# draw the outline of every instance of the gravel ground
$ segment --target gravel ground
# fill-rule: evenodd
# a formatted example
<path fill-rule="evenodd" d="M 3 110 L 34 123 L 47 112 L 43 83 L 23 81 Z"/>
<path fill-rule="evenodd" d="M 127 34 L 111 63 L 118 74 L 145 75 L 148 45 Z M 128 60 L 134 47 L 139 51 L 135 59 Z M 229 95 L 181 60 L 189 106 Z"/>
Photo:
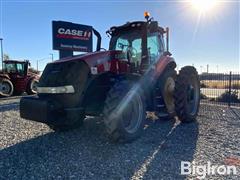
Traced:
<path fill-rule="evenodd" d="M 14 99 L 7 101 L 0 101 L 0 113 L 1 117 L 0 130 L 0 179 L 143 179 L 196 179 L 196 176 L 192 175 L 186 176 L 180 175 L 180 165 L 181 161 L 186 161 L 195 162 L 195 164 L 205 165 L 209 160 L 213 165 L 236 164 L 240 175 L 240 110 L 234 110 L 223 107 L 210 106 L 206 105 L 201 106 L 197 123 L 185 124 L 184 125 L 178 122 L 170 121 L 163 122 L 148 120 L 148 124 L 142 137 L 131 144 L 115 144 L 109 143 L 105 133 L 102 122 L 97 118 L 87 118 L 83 127 L 69 132 L 59 133 L 55 133 L 43 124 L 24 120 L 19 117 L 18 106 L 18 99 Z M 205 177 L 208 179 L 240 179 L 239 175 L 232 175 L 226 176 L 215 175 Z"/>

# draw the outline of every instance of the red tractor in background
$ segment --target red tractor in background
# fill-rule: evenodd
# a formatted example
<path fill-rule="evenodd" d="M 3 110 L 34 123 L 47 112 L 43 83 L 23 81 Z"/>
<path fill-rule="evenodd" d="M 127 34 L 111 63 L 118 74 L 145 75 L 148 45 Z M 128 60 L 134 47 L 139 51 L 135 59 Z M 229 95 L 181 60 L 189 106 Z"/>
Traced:
<path fill-rule="evenodd" d="M 89 53 L 60 59 L 47 65 L 40 79 L 37 89 L 37 96 L 21 98 L 20 105 L 20 114 L 22 118 L 45 123 L 55 130 L 65 130 L 75 128 L 83 124 L 84 119 L 86 115 L 102 117 L 107 132 L 110 138 L 114 141 L 130 142 L 140 136 L 144 129 L 147 111 L 155 112 L 156 116 L 160 119 L 171 119 L 177 116 L 180 121 L 185 122 L 191 122 L 195 120 L 198 113 L 200 98 L 200 86 L 198 74 L 195 68 L 191 66 L 185 66 L 177 73 L 175 70 L 176 64 L 168 49 L 169 29 L 164 29 L 146 13 L 145 17 L 148 21 L 141 21 L 129 22 L 121 26 L 115 26 L 110 28 L 106 33 L 111 37 L 108 51 L 100 47 L 101 37 L 98 38 L 96 52 Z"/>
<path fill-rule="evenodd" d="M 25 92 L 30 95 L 35 94 L 37 89 L 36 88 L 39 81 L 39 77 L 38 73 L 32 72 L 30 72 L 29 68 L 30 64 L 28 60 L 23 61 L 11 60 L 7 60 L 3 62 L 3 69 L 1 73 L 0 71 L 0 97 L 8 97 L 13 95 L 20 95 L 24 92 Z"/>

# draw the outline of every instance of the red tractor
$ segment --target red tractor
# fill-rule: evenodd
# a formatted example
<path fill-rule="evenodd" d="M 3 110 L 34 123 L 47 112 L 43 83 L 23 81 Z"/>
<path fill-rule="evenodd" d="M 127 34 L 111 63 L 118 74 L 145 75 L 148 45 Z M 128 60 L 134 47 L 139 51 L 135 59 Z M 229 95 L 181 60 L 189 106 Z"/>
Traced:
<path fill-rule="evenodd" d="M 15 95 L 19 95 L 23 93 L 23 92 L 27 92 L 27 94 L 35 94 L 37 89 L 36 88 L 39 80 L 39 76 L 37 73 L 31 72 L 30 73 L 29 68 L 30 64 L 29 61 L 24 61 L 8 60 L 3 62 L 3 70 L 0 74 L 0 96 L 4 97 L 8 97 L 14 94 Z"/>
<path fill-rule="evenodd" d="M 37 87 L 38 94 L 34 97 L 23 97 L 20 102 L 20 114 L 22 118 L 45 123 L 55 130 L 64 130 L 78 127 L 82 124 L 86 115 L 102 117 L 107 132 L 110 138 L 115 141 L 129 142 L 140 136 L 143 131 L 146 117 L 146 111 L 152 111 L 161 119 L 170 119 L 177 116 L 180 121 L 185 122 L 191 122 L 195 120 L 198 113 L 200 97 L 200 90 L 198 74 L 195 68 L 190 66 L 186 66 L 181 69 L 177 75 L 176 69 L 176 64 L 168 49 L 168 28 L 159 27 L 158 22 L 153 20 L 146 14 L 147 21 L 143 21 L 129 22 L 121 26 L 115 26 L 106 32 L 111 38 L 108 51 L 100 47 L 101 38 L 98 39 L 97 51 L 94 52 L 61 59 L 47 65 L 40 79 L 38 89 Z"/>

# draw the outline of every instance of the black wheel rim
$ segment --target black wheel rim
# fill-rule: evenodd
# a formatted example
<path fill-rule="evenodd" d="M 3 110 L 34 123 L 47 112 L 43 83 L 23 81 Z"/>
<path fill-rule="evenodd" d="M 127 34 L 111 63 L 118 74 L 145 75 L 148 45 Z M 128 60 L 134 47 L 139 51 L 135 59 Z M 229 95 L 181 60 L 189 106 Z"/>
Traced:
<path fill-rule="evenodd" d="M 5 95 L 6 95 L 10 94 L 11 90 L 11 87 L 9 83 L 5 82 L 2 83 L 1 92 Z"/>

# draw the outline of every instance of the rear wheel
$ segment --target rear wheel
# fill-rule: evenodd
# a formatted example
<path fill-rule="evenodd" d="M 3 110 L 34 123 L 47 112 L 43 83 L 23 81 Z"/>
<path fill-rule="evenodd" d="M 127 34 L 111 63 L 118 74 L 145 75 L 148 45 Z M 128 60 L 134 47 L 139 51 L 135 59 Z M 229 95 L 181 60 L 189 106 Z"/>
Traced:
<path fill-rule="evenodd" d="M 33 79 L 31 80 L 30 80 L 27 86 L 27 87 L 26 91 L 28 95 L 36 94 L 37 92 L 37 88 L 39 81 L 37 79 Z"/>
<path fill-rule="evenodd" d="M 143 130 L 144 125 L 146 117 L 146 113 L 145 100 L 142 92 L 140 88 L 134 86 L 128 81 L 120 81 L 113 86 L 110 90 L 107 96 L 103 112 L 103 117 L 107 132 L 109 136 L 112 141 L 130 142 L 134 140 L 140 136 Z"/>
<path fill-rule="evenodd" d="M 9 80 L 4 78 L 0 84 L 0 95 L 4 97 L 7 97 L 12 96 L 13 92 L 14 92 L 14 88 L 12 82 Z"/>
<path fill-rule="evenodd" d="M 174 90 L 176 77 L 176 71 L 173 69 L 167 69 L 160 77 L 158 81 L 155 96 L 155 101 L 156 105 L 155 112 L 156 116 L 161 120 L 169 120 L 174 118 L 175 114 L 174 94 Z"/>
<path fill-rule="evenodd" d="M 174 96 L 175 98 L 175 107 L 177 115 L 180 121 L 185 122 L 191 122 L 195 120 L 198 113 L 200 101 L 200 84 L 198 74 L 195 68 L 190 66 L 186 66 L 181 69 L 178 76 L 177 76 L 175 88 L 175 92 Z"/>

